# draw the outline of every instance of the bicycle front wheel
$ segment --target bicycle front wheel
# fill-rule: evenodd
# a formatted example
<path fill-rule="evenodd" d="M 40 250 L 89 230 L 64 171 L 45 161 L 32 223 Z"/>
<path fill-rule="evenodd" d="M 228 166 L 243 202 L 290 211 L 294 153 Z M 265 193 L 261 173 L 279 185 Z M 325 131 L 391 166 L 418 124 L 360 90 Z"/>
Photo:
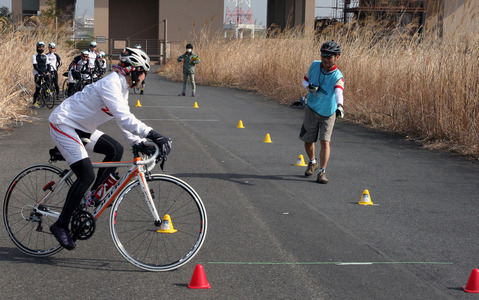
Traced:
<path fill-rule="evenodd" d="M 16 176 L 8 187 L 4 200 L 3 207 L 3 219 L 6 230 L 10 238 L 17 247 L 23 252 L 29 255 L 40 257 L 52 255 L 63 249 L 52 234 L 50 233 L 49 228 L 57 219 L 44 213 L 56 212 L 60 213 L 72 182 L 70 178 L 65 181 L 66 185 L 60 190 L 54 187 L 62 178 L 63 174 L 62 170 L 54 166 L 48 165 L 36 165 L 25 169 Z M 41 205 L 37 205 L 51 190 L 52 188 L 54 191 L 48 200 Z"/>
<path fill-rule="evenodd" d="M 62 87 L 62 91 L 61 95 L 63 98 L 64 99 L 68 98 L 68 86 L 69 82 L 68 79 L 65 79 L 63 82 Z"/>
<path fill-rule="evenodd" d="M 45 98 L 45 104 L 48 109 L 52 109 L 54 107 L 56 96 L 56 91 L 55 91 L 53 86 L 47 86 L 47 90 L 46 88 L 45 93 L 44 100 Z"/>
<path fill-rule="evenodd" d="M 155 206 L 162 220 L 161 224 L 155 221 L 145 199 L 142 189 L 138 180 L 131 182 L 120 194 L 113 205 L 110 217 L 110 232 L 115 245 L 119 251 L 129 262 L 138 267 L 150 271 L 168 271 L 176 269 L 190 261 L 197 253 L 201 247 L 205 238 L 207 229 L 207 217 L 205 208 L 198 194 L 185 182 L 175 177 L 161 174 L 162 175 L 151 175 L 147 181 Z"/>

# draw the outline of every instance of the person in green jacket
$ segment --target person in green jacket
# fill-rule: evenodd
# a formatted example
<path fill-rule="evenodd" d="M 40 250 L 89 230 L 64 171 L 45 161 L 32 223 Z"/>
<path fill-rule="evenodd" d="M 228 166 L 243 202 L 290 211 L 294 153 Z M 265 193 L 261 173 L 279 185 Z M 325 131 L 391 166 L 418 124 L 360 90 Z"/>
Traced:
<path fill-rule="evenodd" d="M 183 62 L 183 90 L 178 96 L 186 96 L 186 87 L 189 76 L 192 87 L 192 97 L 195 97 L 196 93 L 196 86 L 194 77 L 195 69 L 196 64 L 200 63 L 200 59 L 197 55 L 193 53 L 193 48 L 192 44 L 186 44 L 186 52 L 182 55 L 178 57 L 177 62 Z"/>

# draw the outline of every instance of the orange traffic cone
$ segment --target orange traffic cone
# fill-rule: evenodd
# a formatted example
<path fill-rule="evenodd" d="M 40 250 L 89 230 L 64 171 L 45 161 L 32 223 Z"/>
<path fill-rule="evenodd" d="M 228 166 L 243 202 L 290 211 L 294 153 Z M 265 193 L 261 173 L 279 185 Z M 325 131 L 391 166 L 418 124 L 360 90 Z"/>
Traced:
<path fill-rule="evenodd" d="M 195 268 L 192 278 L 189 284 L 188 283 L 188 288 L 193 289 L 210 289 L 211 287 L 207 280 L 203 267 L 201 264 L 197 264 Z"/>
<path fill-rule="evenodd" d="M 473 269 L 466 285 L 467 286 L 463 286 L 463 290 L 466 292 L 471 293 L 479 293 L 479 269 Z"/>

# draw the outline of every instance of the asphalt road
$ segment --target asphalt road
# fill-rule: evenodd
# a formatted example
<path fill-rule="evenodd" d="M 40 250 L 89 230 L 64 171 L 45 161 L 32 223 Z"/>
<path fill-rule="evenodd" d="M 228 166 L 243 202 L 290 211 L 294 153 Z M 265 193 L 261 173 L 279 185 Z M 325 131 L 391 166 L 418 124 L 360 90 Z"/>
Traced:
<path fill-rule="evenodd" d="M 338 121 L 333 134 L 331 158 L 328 167 L 329 184 L 323 185 L 303 176 L 306 167 L 295 166 L 299 155 L 305 153 L 298 136 L 303 112 L 241 90 L 198 86 L 198 97 L 177 97 L 182 85 L 151 74 L 143 96 L 130 95 L 131 110 L 137 117 L 173 140 L 173 149 L 166 166 L 166 172 L 181 178 L 194 187 L 205 203 L 209 222 L 206 240 L 199 254 L 189 263 L 176 271 L 155 273 L 141 270 L 128 263 L 116 250 L 109 234 L 106 214 L 99 220 L 95 234 L 91 239 L 79 242 L 75 251 L 63 251 L 51 257 L 42 259 L 26 256 L 16 249 L 4 230 L 0 230 L 0 287 L 2 299 L 36 298 L 103 299 L 354 299 L 467 299 L 475 297 L 462 291 L 472 270 L 479 266 L 478 220 L 479 164 L 446 153 L 426 150 L 400 137 L 365 129 L 342 120 Z M 52 147 L 47 122 L 49 110 L 39 109 L 34 121 L 0 137 L 2 159 L 0 177 L 2 196 L 13 177 L 25 167 L 48 161 L 48 149 Z M 212 289 L 192 290 L 187 287 L 196 264 L 202 264 Z M 111 121 L 101 128 L 127 146 L 115 122 Z M 358 205 L 364 188 L 370 191 L 372 206 Z M 263 143 L 268 132 L 273 143 Z M 240 119 L 246 128 L 236 128 Z M 134 107 L 139 99 L 143 107 Z"/>

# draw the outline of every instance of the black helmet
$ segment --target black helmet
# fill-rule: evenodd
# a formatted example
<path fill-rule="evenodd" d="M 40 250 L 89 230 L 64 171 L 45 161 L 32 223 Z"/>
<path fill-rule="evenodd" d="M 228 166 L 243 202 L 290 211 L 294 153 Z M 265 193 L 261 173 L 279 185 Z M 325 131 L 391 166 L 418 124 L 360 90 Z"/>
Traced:
<path fill-rule="evenodd" d="M 337 42 L 333 41 L 327 41 L 329 42 L 325 42 L 321 47 L 321 55 L 325 57 L 334 56 L 332 55 L 340 54 L 341 52 L 341 48 L 339 44 Z"/>
<path fill-rule="evenodd" d="M 193 49 L 193 45 L 189 43 L 189 44 L 186 45 L 186 49 Z"/>

